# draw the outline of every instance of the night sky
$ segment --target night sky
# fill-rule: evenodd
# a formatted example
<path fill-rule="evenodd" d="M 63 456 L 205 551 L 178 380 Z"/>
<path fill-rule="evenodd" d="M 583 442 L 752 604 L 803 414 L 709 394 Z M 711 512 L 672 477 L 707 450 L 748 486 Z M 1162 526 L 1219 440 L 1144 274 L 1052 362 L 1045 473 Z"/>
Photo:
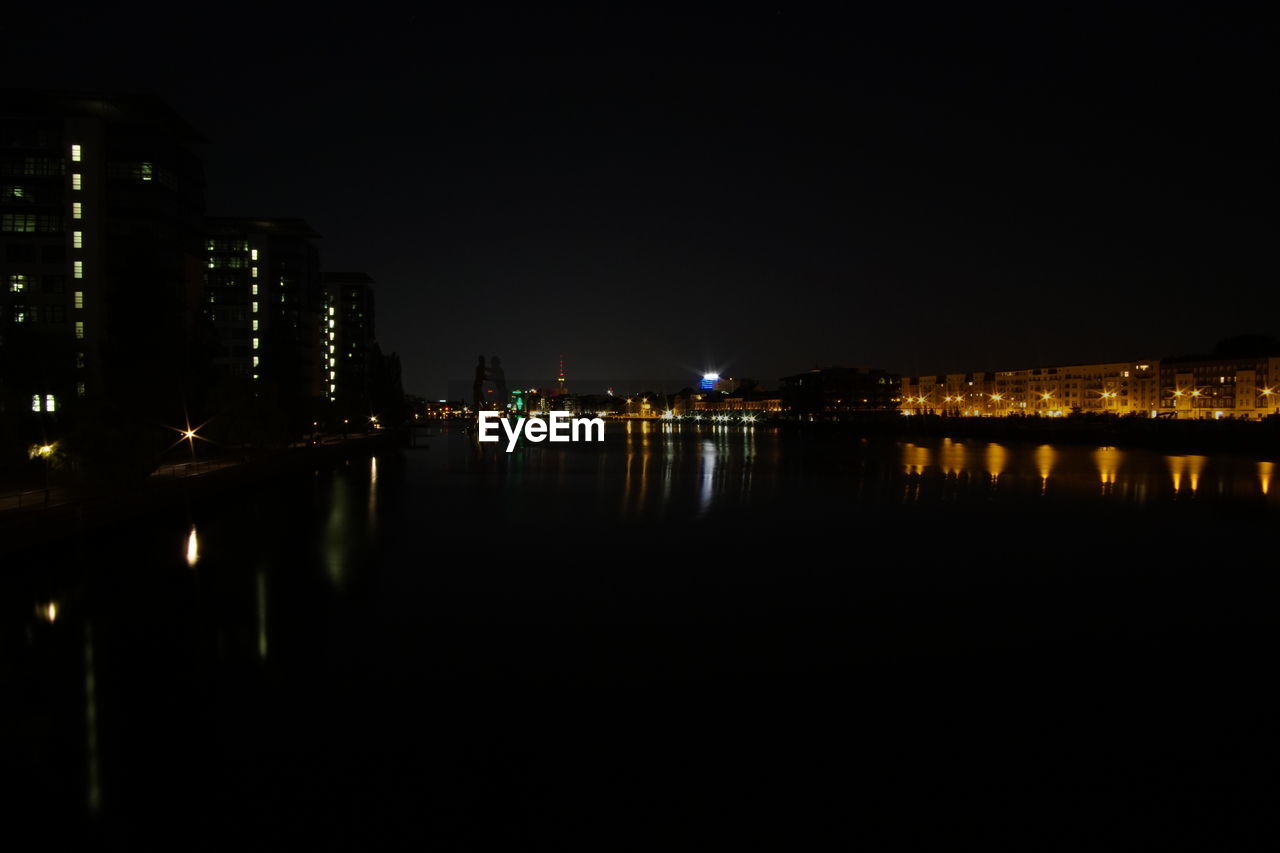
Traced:
<path fill-rule="evenodd" d="M 427 3 L 416 13 L 365 3 L 341 7 L 342 17 L 316 16 L 317 5 L 269 13 L 217 3 L 186 20 L 179 8 L 41 6 L 5 32 L 5 86 L 146 92 L 165 99 L 204 134 L 209 214 L 305 217 L 321 234 L 325 268 L 365 270 L 379 281 L 379 338 L 403 358 L 406 390 L 440 397 L 448 379 L 467 377 L 478 353 L 502 355 L 508 376 L 551 379 L 564 352 L 572 390 L 587 392 L 628 378 L 691 378 L 705 368 L 766 381 L 821 364 L 872 365 L 908 373 L 998 368 L 1203 351 L 1227 334 L 1276 332 L 1274 72 L 1262 6 L 1211 7 L 1024 4 L 1023 10 L 893 4 L 898 11 L 832 11 L 793 3 L 679 14 L 603 2 L 595 12 L 492 8 L 441 15 Z"/>

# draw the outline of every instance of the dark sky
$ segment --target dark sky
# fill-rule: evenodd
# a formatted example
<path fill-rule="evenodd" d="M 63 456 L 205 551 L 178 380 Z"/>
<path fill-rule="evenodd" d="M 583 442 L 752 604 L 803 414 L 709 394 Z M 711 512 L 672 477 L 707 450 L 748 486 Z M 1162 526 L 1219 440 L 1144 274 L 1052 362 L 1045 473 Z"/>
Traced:
<path fill-rule="evenodd" d="M 1277 332 L 1273 35 L 1259 6 L 1024 3 L 1021 10 L 966 4 L 893 4 L 894 13 L 792 3 L 677 14 L 610 3 L 571 12 L 532 7 L 440 13 L 426 3 L 405 11 L 363 2 L 317 17 L 315 5 L 270 11 L 219 3 L 186 20 L 179 8 L 112 5 L 93 11 L 55 4 L 5 32 L 6 85 L 150 92 L 162 96 L 211 140 L 205 152 L 209 213 L 303 217 L 320 231 L 326 268 L 367 270 L 379 281 L 379 338 L 403 357 L 406 389 L 437 397 L 448 379 L 468 376 L 477 353 L 502 355 L 509 377 L 550 378 L 565 352 L 573 390 L 598 390 L 590 380 L 691 376 L 707 367 L 768 381 L 821 363 L 866 364 L 912 373 L 1135 357 L 1203 350 L 1229 334 Z"/>

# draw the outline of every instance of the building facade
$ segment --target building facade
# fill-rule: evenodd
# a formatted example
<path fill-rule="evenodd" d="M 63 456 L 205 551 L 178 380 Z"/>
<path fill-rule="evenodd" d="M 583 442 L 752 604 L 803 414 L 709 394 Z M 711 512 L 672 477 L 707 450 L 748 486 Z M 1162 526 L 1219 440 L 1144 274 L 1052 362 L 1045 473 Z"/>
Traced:
<path fill-rule="evenodd" d="M 779 395 L 784 410 L 799 414 L 831 414 L 892 411 L 899 407 L 901 392 L 901 376 L 880 369 L 837 367 L 815 368 L 805 373 L 784 377 L 780 381 Z"/>
<path fill-rule="evenodd" d="M 172 417 L 201 371 L 200 298 L 201 236 L 204 196 L 203 168 L 195 149 L 203 141 L 198 133 L 161 103 L 151 98 L 105 96 L 88 93 L 6 92 L 0 96 L 0 342 L 0 410 L 54 417 L 81 398 L 108 399 L 122 410 L 144 417 Z"/>
<path fill-rule="evenodd" d="M 976 373 L 909 377 L 903 379 L 902 413 L 911 415 L 934 414 L 965 417 L 1034 415 L 1055 417 L 1081 413 L 1112 414 L 1143 414 L 1155 417 L 1159 408 L 1159 362 L 1155 360 L 1084 364 Z"/>
<path fill-rule="evenodd" d="M 368 408 L 371 392 L 371 373 L 376 370 L 374 281 L 368 274 L 357 272 L 335 272 L 322 275 L 325 297 L 325 320 L 322 327 L 324 371 L 323 384 L 326 399 L 346 407 Z"/>
<path fill-rule="evenodd" d="M 320 398 L 326 395 L 327 337 L 327 303 L 319 272 L 318 234 L 301 219 L 284 219 L 216 217 L 205 220 L 204 309 L 217 335 L 217 354 L 213 360 L 219 375 L 272 384 L 292 398 Z"/>

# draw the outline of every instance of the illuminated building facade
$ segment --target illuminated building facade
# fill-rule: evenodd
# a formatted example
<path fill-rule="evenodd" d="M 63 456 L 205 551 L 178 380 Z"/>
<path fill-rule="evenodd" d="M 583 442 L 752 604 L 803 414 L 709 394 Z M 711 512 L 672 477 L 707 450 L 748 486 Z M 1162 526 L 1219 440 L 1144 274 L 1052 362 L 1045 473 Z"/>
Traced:
<path fill-rule="evenodd" d="M 29 412 L 54 417 L 80 397 L 109 398 L 124 410 L 148 416 L 173 416 L 199 367 L 203 169 L 194 147 L 203 141 L 196 131 L 153 98 L 105 96 L 90 93 L 9 91 L 0 96 L 0 407 L 8 413 Z"/>
<path fill-rule="evenodd" d="M 1098 363 L 978 373 L 917 376 L 903 378 L 901 411 L 908 415 L 934 414 L 958 417 L 1028 415 L 1057 417 L 1072 414 L 1108 414 L 1181 419 L 1257 419 L 1280 413 L 1280 354 L 1266 348 L 1252 352 L 1173 357 L 1129 362 Z"/>
<path fill-rule="evenodd" d="M 324 273 L 325 314 L 321 330 L 323 385 L 326 399 L 356 407 L 368 406 L 371 367 L 374 357 L 375 338 L 374 281 L 369 275 L 359 272 Z"/>
<path fill-rule="evenodd" d="M 1057 417 L 1077 413 L 1158 415 L 1160 395 L 1159 390 L 1160 362 L 1153 360 L 1083 364 L 976 373 L 910 377 L 903 378 L 901 412 L 912 415 L 933 414 L 963 417 L 1030 415 Z"/>
<path fill-rule="evenodd" d="M 1159 366 L 1159 406 L 1162 416 L 1180 419 L 1233 418 L 1257 419 L 1280 413 L 1280 354 L 1191 356 L 1166 359 Z"/>
<path fill-rule="evenodd" d="M 320 280 L 318 251 L 314 241 L 320 236 L 301 219 L 207 218 L 206 222 L 204 275 L 205 313 L 211 320 L 217 336 L 217 352 L 214 362 L 219 374 L 272 383 L 292 396 L 323 397 L 327 387 L 325 373 L 327 347 L 322 349 L 322 317 L 327 316 L 327 304 Z"/>

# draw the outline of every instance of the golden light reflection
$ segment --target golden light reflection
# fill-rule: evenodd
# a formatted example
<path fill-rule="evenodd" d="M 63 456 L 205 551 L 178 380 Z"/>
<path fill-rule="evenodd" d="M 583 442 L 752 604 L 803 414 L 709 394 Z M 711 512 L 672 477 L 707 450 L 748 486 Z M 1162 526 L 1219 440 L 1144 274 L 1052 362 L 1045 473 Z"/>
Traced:
<path fill-rule="evenodd" d="M 1189 455 L 1185 456 L 1166 456 L 1170 469 L 1174 491 L 1181 492 L 1184 478 L 1190 491 L 1194 493 L 1198 491 L 1200 477 L 1206 460 L 1206 456 Z"/>
<path fill-rule="evenodd" d="M 1266 496 L 1269 492 L 1269 488 L 1274 469 L 1274 463 L 1269 461 L 1260 461 L 1258 464 L 1258 475 L 1262 494 Z"/>
<path fill-rule="evenodd" d="M 923 474 L 925 470 L 931 463 L 931 455 L 928 448 L 905 442 L 903 446 L 903 457 L 904 473 L 909 474 Z"/>
<path fill-rule="evenodd" d="M 942 471 L 947 475 L 959 475 L 965 471 L 967 457 L 966 448 L 963 443 L 953 441 L 949 438 L 945 438 L 940 451 Z"/>
<path fill-rule="evenodd" d="M 191 567 L 195 566 L 199 558 L 199 542 L 196 528 L 193 524 L 186 541 L 185 557 L 187 564 Z"/>
<path fill-rule="evenodd" d="M 1110 445 L 1095 449 L 1094 458 L 1099 470 L 1100 480 L 1103 485 L 1114 485 L 1120 460 L 1120 451 Z"/>
<path fill-rule="evenodd" d="M 1035 451 L 1035 461 L 1041 480 L 1041 489 L 1042 495 L 1047 489 L 1047 483 L 1057 459 L 1057 452 L 1051 445 L 1045 444 L 1037 447 Z"/>
<path fill-rule="evenodd" d="M 988 443 L 985 453 L 985 467 L 990 474 L 993 482 L 997 480 L 1007 465 L 1008 451 L 1002 445 L 995 443 Z"/>

